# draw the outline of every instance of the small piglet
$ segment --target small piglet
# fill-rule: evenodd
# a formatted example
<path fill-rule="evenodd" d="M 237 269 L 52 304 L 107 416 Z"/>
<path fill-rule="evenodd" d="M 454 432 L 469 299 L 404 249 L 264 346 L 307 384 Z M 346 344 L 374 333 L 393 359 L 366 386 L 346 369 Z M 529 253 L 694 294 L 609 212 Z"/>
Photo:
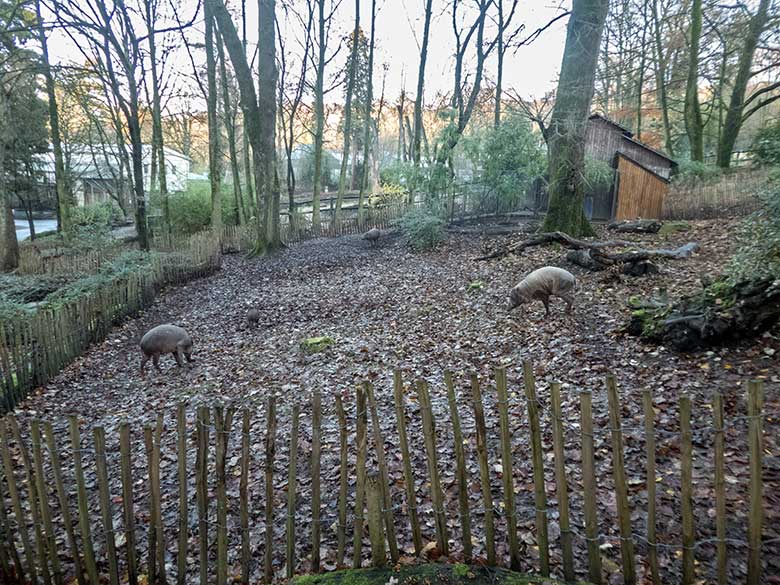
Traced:
<path fill-rule="evenodd" d="M 171 353 L 180 367 L 183 365 L 182 357 L 186 358 L 188 362 L 192 361 L 191 355 L 193 343 L 189 335 L 183 328 L 170 324 L 164 324 L 153 328 L 146 333 L 141 340 L 140 346 L 144 355 L 141 364 L 141 373 L 143 377 L 146 364 L 151 358 L 157 371 L 161 372 L 159 365 L 159 355 Z"/>
<path fill-rule="evenodd" d="M 571 312 L 574 299 L 573 295 L 576 284 L 576 278 L 567 271 L 556 267 L 546 266 L 533 271 L 511 290 L 510 295 L 509 309 L 511 310 L 518 306 L 539 299 L 545 306 L 545 316 L 549 315 L 549 297 L 554 296 L 562 298 L 567 304 L 567 313 Z"/>
<path fill-rule="evenodd" d="M 369 241 L 371 245 L 376 245 L 381 237 L 381 232 L 378 228 L 374 228 L 363 234 L 362 239 Z"/>
<path fill-rule="evenodd" d="M 256 328 L 260 320 L 261 315 L 259 310 L 255 308 L 252 308 L 247 311 L 246 318 L 248 324 L 250 328 Z"/>

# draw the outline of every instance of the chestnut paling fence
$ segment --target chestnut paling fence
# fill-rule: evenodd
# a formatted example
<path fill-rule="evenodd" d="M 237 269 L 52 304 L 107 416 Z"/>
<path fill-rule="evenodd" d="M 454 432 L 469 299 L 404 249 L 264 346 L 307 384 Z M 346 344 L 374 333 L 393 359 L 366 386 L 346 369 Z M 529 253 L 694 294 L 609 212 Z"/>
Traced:
<path fill-rule="evenodd" d="M 762 437 L 764 416 L 762 382 L 747 382 L 747 414 L 725 419 L 723 397 L 713 395 L 711 426 L 693 426 L 690 397 L 678 398 L 679 432 L 658 428 L 651 391 L 643 392 L 644 425 L 633 427 L 623 424 L 621 400 L 614 376 L 606 378 L 609 419 L 594 426 L 593 393 L 586 391 L 564 395 L 576 403 L 563 405 L 560 383 L 549 384 L 549 401 L 539 399 L 532 366 L 523 364 L 523 390 L 510 391 L 505 367 L 497 368 L 489 385 L 474 374 L 466 381 L 444 373 L 445 391 L 420 380 L 406 387 L 398 370 L 394 373 L 392 399 L 367 382 L 357 387 L 355 404 L 336 396 L 331 410 L 316 392 L 306 404 L 286 404 L 271 395 L 263 413 L 264 431 L 253 424 L 256 410 L 228 405 L 190 407 L 181 403 L 169 421 L 162 413 L 143 429 L 143 443 L 128 421 L 108 429 L 98 425 L 85 437 L 75 416 L 62 425 L 7 416 L 0 426 L 0 568 L 5 582 L 84 583 L 215 583 L 271 581 L 339 566 L 386 565 L 411 552 L 400 543 L 412 542 L 415 555 L 431 550 L 465 560 L 527 569 L 529 536 L 538 548 L 537 572 L 572 581 L 579 575 L 596 584 L 605 582 L 602 569 L 605 545 L 614 543 L 625 584 L 637 583 L 640 564 L 648 583 L 670 583 L 670 562 L 680 571 L 683 585 L 705 582 L 733 583 L 730 565 L 745 565 L 749 585 L 763 583 L 762 560 L 777 551 L 777 539 L 762 539 Z M 749 480 L 744 531 L 735 539 L 733 517 L 727 516 L 726 435 L 747 425 Z M 679 532 L 665 515 L 660 527 L 656 509 L 657 439 L 679 441 L 679 494 Z M 715 536 L 705 536 L 706 515 L 695 512 L 693 493 L 694 439 L 711 432 L 706 458 L 711 467 Z M 644 469 L 626 468 L 624 441 L 636 431 L 644 440 Z M 631 518 L 636 483 L 645 484 L 645 523 Z M 533 482 L 533 504 L 520 506 L 517 487 L 520 482 Z M 616 514 L 606 514 L 603 498 L 606 485 L 616 504 Z M 515 417 L 521 408 L 528 419 L 527 430 L 519 434 Z M 327 540 L 336 559 L 325 564 L 320 549 Z M 696 563 L 704 549 L 715 550 L 710 563 Z M 392 437 L 379 424 L 395 415 Z M 532 531 L 517 521 L 534 516 Z M 531 478 L 517 473 L 524 459 Z M 571 410 L 578 401 L 579 417 L 572 422 Z"/>

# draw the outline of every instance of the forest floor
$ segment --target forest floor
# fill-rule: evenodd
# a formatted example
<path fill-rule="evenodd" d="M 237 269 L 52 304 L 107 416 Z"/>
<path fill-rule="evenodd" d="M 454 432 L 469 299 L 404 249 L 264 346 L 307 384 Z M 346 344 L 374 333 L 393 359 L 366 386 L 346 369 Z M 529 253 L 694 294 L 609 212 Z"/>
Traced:
<path fill-rule="evenodd" d="M 642 390 L 652 389 L 656 409 L 659 542 L 670 544 L 659 551 L 663 582 L 678 581 L 681 568 L 678 398 L 686 392 L 693 402 L 694 490 L 697 541 L 714 537 L 711 399 L 715 391 L 723 393 L 727 422 L 726 437 L 728 537 L 737 541 L 730 546 L 730 583 L 745 580 L 748 497 L 747 421 L 744 382 L 751 377 L 765 380 L 764 460 L 765 539 L 780 538 L 780 329 L 751 341 L 705 353 L 681 355 L 622 334 L 629 316 L 628 297 L 666 289 L 671 297 L 696 291 L 701 276 L 717 274 L 730 257 L 736 221 L 693 222 L 691 230 L 667 236 L 627 236 L 653 247 L 673 247 L 695 240 L 702 249 L 690 259 L 663 262 L 660 274 L 637 278 L 606 272 L 593 274 L 565 264 L 562 250 L 553 246 L 528 249 L 523 255 L 485 262 L 472 261 L 485 250 L 522 236 L 487 238 L 452 234 L 435 252 L 413 253 L 396 237 L 386 236 L 376 248 L 356 236 L 306 242 L 271 257 L 254 260 L 229 255 L 216 275 L 163 291 L 150 309 L 124 324 L 24 402 L 17 414 L 25 423 L 31 416 L 53 421 L 56 432 L 66 441 L 66 414 L 77 413 L 86 426 L 104 425 L 109 437 L 109 458 L 116 461 L 118 422 L 151 423 L 159 410 L 167 414 L 163 441 L 163 504 L 168 543 L 175 543 L 177 515 L 175 405 L 229 400 L 252 409 L 250 513 L 254 577 L 262 570 L 264 401 L 272 391 L 280 396 L 275 485 L 278 512 L 275 527 L 277 571 L 283 567 L 290 405 L 295 398 L 302 401 L 297 519 L 298 571 L 305 571 L 310 550 L 310 392 L 323 394 L 323 564 L 334 569 L 336 501 L 338 490 L 338 430 L 332 397 L 343 394 L 350 433 L 354 433 L 354 385 L 367 378 L 374 380 L 388 452 L 393 497 L 399 504 L 405 500 L 392 396 L 392 371 L 401 368 L 405 385 L 420 377 L 430 382 L 439 443 L 438 451 L 455 560 L 461 552 L 453 441 L 443 381 L 445 369 L 455 373 L 467 453 L 476 555 L 483 556 L 483 525 L 468 374 L 475 371 L 484 383 L 493 496 L 497 507 L 502 500 L 499 436 L 492 371 L 501 364 L 508 370 L 517 514 L 524 571 L 538 570 L 528 419 L 522 385 L 522 360 L 533 361 L 542 413 L 553 568 L 560 571 L 559 529 L 553 477 L 548 384 L 561 380 L 578 573 L 584 575 L 587 547 L 582 535 L 582 497 L 580 468 L 579 391 L 593 391 L 599 506 L 605 572 L 620 581 L 615 497 L 613 489 L 605 375 L 614 371 L 620 386 L 634 532 L 645 534 L 646 506 Z M 563 301 L 553 300 L 551 317 L 544 319 L 541 303 L 509 313 L 506 306 L 509 289 L 531 270 L 547 264 L 561 265 L 576 274 L 580 283 L 573 316 L 563 314 Z M 169 321 L 187 328 L 194 341 L 193 367 L 179 370 L 170 356 L 162 357 L 163 374 L 139 375 L 139 338 L 151 327 Z M 407 387 L 407 410 L 424 537 L 433 541 L 435 534 L 416 395 Z M 228 464 L 231 544 L 240 538 L 237 516 L 239 429 L 235 422 Z M 704 583 L 713 581 L 715 546 L 704 541 L 696 547 L 697 573 Z M 780 542 L 764 545 L 765 583 L 780 583 Z M 307 354 L 299 345 L 305 338 L 330 335 L 335 343 L 322 353 Z M 400 545 L 406 555 L 413 550 L 404 506 L 397 515 Z M 134 460 L 136 479 L 145 477 L 146 460 L 138 426 Z M 243 317 L 250 306 L 261 310 L 260 327 L 248 330 Z M 197 533 L 192 534 L 188 555 L 193 572 L 197 566 Z M 646 576 L 645 547 L 638 543 L 639 575 Z M 146 482 L 136 482 L 140 509 L 148 497 Z M 505 535 L 502 506 L 497 512 L 497 534 Z M 192 527 L 196 526 L 193 483 L 190 487 Z M 508 556 L 504 538 L 498 538 L 500 559 Z M 112 471 L 113 493 L 119 493 L 118 473 Z M 231 545 L 230 564 L 236 565 L 238 548 Z M 350 461 L 354 459 L 354 437 L 350 435 Z"/>

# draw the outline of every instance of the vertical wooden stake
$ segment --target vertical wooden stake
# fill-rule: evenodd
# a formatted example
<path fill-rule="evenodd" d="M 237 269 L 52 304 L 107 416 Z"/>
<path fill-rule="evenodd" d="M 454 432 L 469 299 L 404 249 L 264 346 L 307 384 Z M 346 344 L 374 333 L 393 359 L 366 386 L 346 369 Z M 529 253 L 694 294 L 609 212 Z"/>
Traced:
<path fill-rule="evenodd" d="M 538 412 L 538 406 L 533 369 L 529 361 L 523 361 L 524 384 L 527 400 L 532 447 L 535 494 L 536 520 L 540 558 L 540 572 L 545 577 L 549 577 L 550 573 L 549 560 L 549 542 L 547 512 L 547 501 L 545 487 L 543 454 L 541 439 L 541 431 Z"/>
<path fill-rule="evenodd" d="M 647 389 L 643 391 L 644 424 L 646 449 L 646 480 L 647 502 L 647 526 L 648 558 L 653 585 L 661 585 L 658 562 L 656 540 L 656 476 L 655 415 L 651 390 Z"/>
<path fill-rule="evenodd" d="M 295 556 L 295 507 L 297 483 L 296 475 L 297 469 L 298 433 L 299 406 L 297 402 L 293 405 L 292 416 L 292 424 L 290 442 L 289 469 L 287 492 L 288 497 L 287 504 L 287 557 L 286 561 L 287 571 L 287 578 L 291 580 L 294 574 L 296 561 Z"/>
<path fill-rule="evenodd" d="M 315 392 L 312 398 L 312 448 L 311 463 L 312 485 L 312 572 L 318 573 L 320 569 L 320 553 L 321 535 L 320 514 L 321 500 L 320 475 L 321 471 L 321 396 L 319 392 Z"/>
<path fill-rule="evenodd" d="M 613 453 L 613 470 L 621 537 L 621 553 L 623 568 L 624 582 L 628 585 L 636 584 L 635 564 L 633 546 L 633 539 L 625 473 L 620 406 L 620 401 L 616 381 L 614 375 L 608 375 L 606 383 L 608 394 Z"/>
<path fill-rule="evenodd" d="M 125 421 L 120 424 L 120 462 L 123 506 L 123 513 L 128 561 L 127 568 L 129 585 L 138 585 L 138 573 L 136 557 L 135 522 L 135 517 L 133 499 L 133 488 L 130 437 L 130 424 Z"/>
<path fill-rule="evenodd" d="M 367 512 L 367 520 L 371 545 L 372 563 L 374 567 L 385 567 L 387 564 L 387 557 L 385 547 L 385 538 L 382 515 L 381 509 L 383 505 L 383 498 L 380 483 L 381 479 L 377 475 L 373 474 L 367 477 L 366 484 Z"/>
<path fill-rule="evenodd" d="M 573 582 L 575 578 L 572 542 L 572 535 L 570 525 L 568 486 L 565 465 L 565 444 L 564 439 L 561 397 L 561 384 L 553 381 L 550 386 L 552 412 L 553 434 L 556 489 L 559 511 L 562 554 L 564 577 L 567 582 Z"/>
<path fill-rule="evenodd" d="M 9 519 L 6 512 L 5 503 L 5 495 L 2 490 L 2 480 L 4 473 L 1 465 L 0 468 L 0 529 L 7 543 L 8 557 L 7 563 L 13 562 L 14 575 L 20 580 L 24 582 L 24 570 L 16 547 L 15 536 L 12 530 Z M 10 578 L 10 566 L 7 572 Z"/>
<path fill-rule="evenodd" d="M 749 447 L 750 469 L 750 505 L 748 531 L 749 552 L 747 581 L 748 585 L 758 585 L 762 582 L 761 569 L 761 538 L 763 523 L 763 493 L 762 470 L 763 439 L 762 435 L 763 381 L 749 381 L 748 385 Z"/>
<path fill-rule="evenodd" d="M 146 451 L 148 468 L 149 498 L 150 515 L 149 534 L 148 538 L 149 544 L 147 566 L 148 583 L 154 584 L 158 582 L 157 552 L 157 530 L 156 525 L 158 498 L 156 497 L 154 483 L 154 458 L 153 454 L 154 446 L 154 428 L 150 425 L 144 426 L 144 442 Z"/>
<path fill-rule="evenodd" d="M 726 508 L 725 485 L 725 471 L 724 454 L 725 448 L 724 425 L 724 410 L 722 396 L 719 392 L 713 395 L 713 411 L 715 436 L 714 441 L 714 473 L 716 504 L 717 567 L 718 585 L 728 585 L 727 569 L 728 563 L 726 540 Z"/>
<path fill-rule="evenodd" d="M 249 494 L 248 490 L 249 478 L 250 450 L 250 442 L 249 438 L 250 430 L 250 410 L 244 409 L 242 413 L 242 425 L 240 477 L 239 491 L 240 497 L 241 554 L 241 581 L 242 585 L 249 585 L 250 555 L 249 508 Z"/>
<path fill-rule="evenodd" d="M 365 392 L 359 385 L 356 390 L 357 394 L 356 405 L 356 432 L 357 450 L 356 473 L 356 488 L 354 520 L 353 563 L 353 568 L 360 568 L 361 564 L 362 542 L 364 522 L 363 516 L 364 512 L 367 438 L 367 409 Z"/>
<path fill-rule="evenodd" d="M 472 544 L 467 477 L 466 460 L 459 414 L 457 405 L 452 372 L 445 371 L 444 377 L 448 395 L 448 402 L 453 432 L 456 461 L 456 472 L 458 484 L 459 512 L 463 540 L 464 560 L 469 564 L 473 558 Z"/>
<path fill-rule="evenodd" d="M 340 460 L 338 508 L 337 551 L 336 565 L 340 568 L 344 564 L 344 560 L 346 541 L 346 503 L 348 484 L 348 480 L 347 457 L 348 453 L 347 446 L 347 439 L 346 418 L 344 410 L 342 398 L 338 394 L 336 397 L 336 407 L 339 429 Z"/>
<path fill-rule="evenodd" d="M 76 542 L 70 506 L 70 497 L 64 485 L 61 462 L 55 440 L 53 429 L 51 424 L 47 422 L 44 425 L 44 434 L 47 447 L 49 451 L 59 505 L 60 512 L 64 526 L 71 556 L 74 562 L 74 568 L 79 585 L 86 585 L 83 568 L 83 563 L 79 554 L 77 542 Z"/>
<path fill-rule="evenodd" d="M 371 415 L 373 437 L 379 470 L 380 486 L 383 501 L 382 512 L 384 518 L 388 544 L 391 560 L 393 564 L 397 563 L 399 556 L 392 509 L 392 501 L 390 493 L 390 484 L 383 438 L 379 422 L 373 386 L 370 382 L 366 382 L 364 386 Z"/>
<path fill-rule="evenodd" d="M 276 415 L 276 397 L 272 395 L 268 397 L 267 410 L 267 429 L 265 445 L 266 454 L 265 471 L 265 551 L 264 568 L 265 582 L 270 584 L 273 579 L 273 544 L 274 540 L 273 527 L 274 497 L 273 475 L 275 458 L 275 441 L 277 424 Z"/>
<path fill-rule="evenodd" d="M 178 479 L 179 513 L 177 567 L 177 585 L 185 585 L 187 568 L 187 552 L 189 539 L 188 502 L 187 448 L 186 437 L 186 403 L 179 403 L 177 407 L 177 463 Z"/>
<path fill-rule="evenodd" d="M 87 496 L 82 464 L 81 449 L 81 441 L 78 420 L 75 415 L 69 415 L 69 430 L 73 452 L 74 470 L 77 487 L 77 494 L 79 525 L 87 572 L 91 585 L 99 585 L 99 580 L 91 535 Z"/>
<path fill-rule="evenodd" d="M 423 547 L 421 530 L 419 523 L 415 482 L 412 469 L 406 424 L 406 418 L 403 400 L 403 385 L 400 370 L 396 369 L 394 373 L 394 404 L 403 466 L 404 478 L 410 522 L 412 530 L 412 537 L 415 549 L 415 554 L 419 556 L 422 552 Z"/>
<path fill-rule="evenodd" d="M 427 382 L 420 379 L 417 383 L 417 388 L 423 422 L 423 430 L 428 463 L 428 468 L 431 486 L 437 535 L 437 543 L 439 549 L 444 556 L 449 554 L 446 518 L 444 507 L 444 498 L 441 486 L 437 458 L 435 425 Z"/>
<path fill-rule="evenodd" d="M 581 411 L 582 461 L 583 503 L 585 526 L 585 531 L 588 553 L 589 581 L 595 585 L 601 585 L 602 578 L 596 496 L 595 463 L 595 453 L 593 435 L 592 397 L 590 391 L 584 391 L 580 393 Z"/>
<path fill-rule="evenodd" d="M 681 501 L 683 554 L 682 559 L 682 585 L 693 585 L 695 578 L 695 566 L 694 555 L 695 533 L 693 510 L 692 457 L 691 410 L 690 396 L 682 395 L 679 400 L 681 439 Z"/>
<path fill-rule="evenodd" d="M 209 441 L 209 409 L 205 406 L 199 406 L 197 414 L 197 436 L 196 477 L 196 494 L 198 510 L 199 566 L 199 575 L 200 585 L 208 585 L 208 550 L 209 546 L 208 515 L 208 463 Z"/>
<path fill-rule="evenodd" d="M 234 409 L 230 406 L 223 410 L 223 406 L 215 406 L 214 410 L 216 450 L 215 455 L 217 514 L 217 585 L 226 585 L 228 569 L 227 549 L 228 545 L 227 534 L 227 521 L 226 464 L 228 447 Z"/>
<path fill-rule="evenodd" d="M 480 470 L 481 488 L 485 518 L 485 528 L 487 561 L 489 566 L 496 566 L 494 519 L 494 514 L 489 471 L 487 449 L 486 429 L 481 391 L 476 373 L 472 373 L 471 378 L 471 388 L 474 408 L 478 458 Z"/>
<path fill-rule="evenodd" d="M 111 585 L 118 585 L 119 581 L 118 566 L 112 513 L 110 496 L 105 443 L 105 430 L 101 427 L 93 427 L 93 434 L 95 449 L 95 457 L 100 505 L 104 530 L 107 544 L 107 554 L 109 569 L 109 576 Z"/>
<path fill-rule="evenodd" d="M 520 557 L 517 533 L 517 520 L 515 512 L 515 498 L 512 463 L 511 432 L 509 425 L 508 406 L 508 396 L 506 367 L 500 367 L 495 369 L 495 375 L 497 391 L 497 400 L 500 424 L 502 461 L 502 471 L 505 513 L 507 518 L 507 525 L 510 559 L 510 568 L 515 571 L 520 570 Z"/>

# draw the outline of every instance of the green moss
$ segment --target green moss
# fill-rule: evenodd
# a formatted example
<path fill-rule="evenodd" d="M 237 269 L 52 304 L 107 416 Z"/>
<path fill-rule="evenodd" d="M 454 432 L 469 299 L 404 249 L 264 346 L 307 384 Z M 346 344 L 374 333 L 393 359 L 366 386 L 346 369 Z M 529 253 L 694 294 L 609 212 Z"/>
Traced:
<path fill-rule="evenodd" d="M 392 581 L 398 585 L 470 585 L 486 583 L 498 585 L 562 585 L 562 582 L 555 579 L 517 573 L 505 569 L 459 564 L 450 565 L 438 564 L 379 569 L 346 570 L 318 575 L 299 576 L 293 579 L 293 585 L 386 585 Z"/>
<path fill-rule="evenodd" d="M 329 347 L 335 344 L 335 340 L 329 336 L 321 336 L 304 339 L 301 343 L 301 349 L 308 353 L 316 353 L 324 351 Z"/>
<path fill-rule="evenodd" d="M 470 291 L 480 291 L 483 289 L 485 285 L 483 281 L 475 281 L 471 283 L 470 282 L 468 289 Z"/>
<path fill-rule="evenodd" d="M 690 231 L 691 227 L 690 223 L 683 221 L 677 221 L 675 222 L 670 222 L 664 223 L 658 232 L 659 235 L 664 237 L 674 233 L 681 232 L 685 232 Z"/>

